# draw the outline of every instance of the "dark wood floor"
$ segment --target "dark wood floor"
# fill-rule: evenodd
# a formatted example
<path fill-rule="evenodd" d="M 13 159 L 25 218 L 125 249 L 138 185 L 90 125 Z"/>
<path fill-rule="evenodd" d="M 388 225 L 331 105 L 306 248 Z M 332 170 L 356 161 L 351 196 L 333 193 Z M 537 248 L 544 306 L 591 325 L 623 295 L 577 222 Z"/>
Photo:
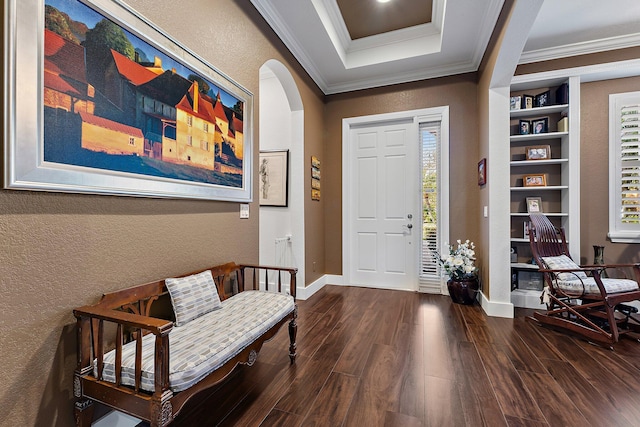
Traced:
<path fill-rule="evenodd" d="M 624 339 L 611 351 L 532 324 L 524 319 L 526 313 L 519 311 L 515 319 L 490 318 L 477 306 L 454 305 L 448 297 L 405 292 L 346 287 L 327 286 L 306 301 L 299 301 L 298 360 L 290 367 L 287 354 L 288 335 L 284 327 L 271 342 L 265 344 L 254 367 L 241 367 L 217 392 L 188 403 L 172 426 L 397 426 L 640 426 L 640 343 Z"/>

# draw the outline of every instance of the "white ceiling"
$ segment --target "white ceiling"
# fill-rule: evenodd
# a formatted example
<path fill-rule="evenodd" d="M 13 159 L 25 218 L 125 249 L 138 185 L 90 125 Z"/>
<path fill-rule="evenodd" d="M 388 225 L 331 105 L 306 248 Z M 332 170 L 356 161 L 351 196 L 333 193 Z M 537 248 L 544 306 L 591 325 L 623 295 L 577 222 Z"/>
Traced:
<path fill-rule="evenodd" d="M 476 71 L 486 48 L 504 0 L 433 0 L 432 22 L 351 41 L 336 0 L 250 0 L 326 95 L 330 94 Z M 520 60 L 525 63 L 640 45 L 640 0 L 545 0 L 535 20 Z M 371 0 L 372 7 L 382 7 Z"/>

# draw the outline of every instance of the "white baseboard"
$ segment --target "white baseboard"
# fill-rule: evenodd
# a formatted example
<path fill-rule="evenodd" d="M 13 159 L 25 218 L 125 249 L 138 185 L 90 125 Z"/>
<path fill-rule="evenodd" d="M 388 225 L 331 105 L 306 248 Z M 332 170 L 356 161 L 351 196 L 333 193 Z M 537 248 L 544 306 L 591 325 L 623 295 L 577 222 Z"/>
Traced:
<path fill-rule="evenodd" d="M 325 275 L 305 287 L 297 287 L 296 292 L 296 299 L 301 300 L 305 300 L 309 298 L 321 289 L 326 285 L 326 275 Z"/>
<path fill-rule="evenodd" d="M 481 306 L 487 315 L 493 317 L 514 318 L 514 305 L 511 303 L 496 302 L 488 300 L 483 292 L 479 292 L 480 296 L 480 300 Z"/>

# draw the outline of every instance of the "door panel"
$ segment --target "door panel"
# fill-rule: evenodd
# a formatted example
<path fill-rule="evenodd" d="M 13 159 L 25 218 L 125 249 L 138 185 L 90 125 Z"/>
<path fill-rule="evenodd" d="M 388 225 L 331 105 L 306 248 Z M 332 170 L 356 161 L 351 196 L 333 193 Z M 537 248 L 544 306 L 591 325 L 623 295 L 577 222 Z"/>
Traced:
<path fill-rule="evenodd" d="M 394 289 L 417 289 L 417 265 L 419 242 L 416 238 L 419 230 L 419 222 L 412 223 L 419 217 L 419 197 L 418 186 L 419 176 L 417 156 L 418 152 L 418 132 L 412 120 L 403 122 L 381 123 L 359 126 L 350 130 L 350 147 L 348 159 L 344 159 L 351 167 L 350 193 L 351 197 L 349 212 L 353 213 L 350 219 L 350 256 L 349 278 L 352 283 Z"/>

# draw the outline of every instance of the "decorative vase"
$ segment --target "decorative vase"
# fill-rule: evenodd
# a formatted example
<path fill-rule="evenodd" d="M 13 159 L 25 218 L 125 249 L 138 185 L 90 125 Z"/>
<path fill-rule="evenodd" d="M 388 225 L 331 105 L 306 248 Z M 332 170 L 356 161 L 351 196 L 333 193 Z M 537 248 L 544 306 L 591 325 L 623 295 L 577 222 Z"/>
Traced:
<path fill-rule="evenodd" d="M 469 305 L 475 302 L 479 287 L 479 283 L 477 278 L 471 278 L 467 279 L 449 279 L 447 282 L 448 291 L 454 303 Z"/>
<path fill-rule="evenodd" d="M 593 244 L 594 252 L 594 260 L 593 264 L 596 265 L 603 265 L 604 263 L 604 246 L 594 245 Z"/>
<path fill-rule="evenodd" d="M 593 245 L 594 253 L 594 259 L 593 264 L 596 265 L 603 265 L 605 264 L 604 259 L 604 246 L 597 245 Z M 600 273 L 601 277 L 606 278 L 607 274 L 605 269 L 602 269 Z"/>

